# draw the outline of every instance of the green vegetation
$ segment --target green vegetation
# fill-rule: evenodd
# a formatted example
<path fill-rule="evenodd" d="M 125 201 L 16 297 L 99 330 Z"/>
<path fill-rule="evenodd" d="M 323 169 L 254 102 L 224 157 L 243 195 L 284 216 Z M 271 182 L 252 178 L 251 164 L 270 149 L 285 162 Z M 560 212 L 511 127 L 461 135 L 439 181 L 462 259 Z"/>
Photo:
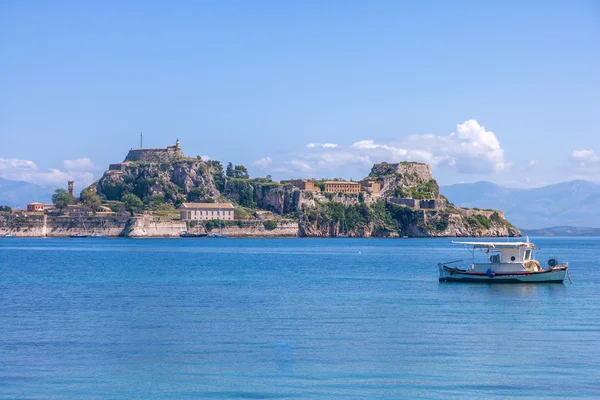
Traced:
<path fill-rule="evenodd" d="M 82 202 L 84 206 L 89 208 L 95 216 L 97 211 L 101 204 L 101 199 L 92 189 L 88 188 L 82 191 Z"/>
<path fill-rule="evenodd" d="M 487 216 L 479 214 L 477 214 L 467 218 L 467 221 L 471 227 L 478 228 L 482 227 L 488 229 L 491 227 L 491 222 L 489 218 Z"/>
<path fill-rule="evenodd" d="M 394 197 L 407 198 L 411 198 L 419 200 L 426 199 L 433 199 L 437 198 L 439 194 L 439 190 L 436 181 L 432 179 L 422 184 L 421 182 L 409 187 L 396 187 L 394 190 Z"/>
<path fill-rule="evenodd" d="M 229 162 L 226 169 L 226 176 L 230 178 L 247 179 L 249 179 L 249 175 L 246 167 L 242 165 L 237 165 L 233 166 L 231 162 Z"/>
<path fill-rule="evenodd" d="M 394 197 L 404 198 L 410 196 L 400 187 L 396 187 L 394 191 Z"/>
<path fill-rule="evenodd" d="M 433 179 L 431 179 L 425 183 L 420 183 L 411 188 L 411 194 L 414 199 L 432 199 L 437 197 L 437 182 Z"/>
<path fill-rule="evenodd" d="M 125 209 L 131 213 L 131 216 L 134 216 L 134 213 L 138 212 L 142 209 L 143 205 L 143 203 L 141 199 L 137 196 L 135 194 L 129 193 L 130 194 L 125 194 L 122 198 L 122 200 L 124 204 Z"/>
<path fill-rule="evenodd" d="M 254 213 L 252 209 L 250 209 L 243 207 L 236 207 L 234 210 L 234 218 L 237 219 L 250 219 L 253 217 Z"/>
<path fill-rule="evenodd" d="M 491 216 L 490 218 L 491 220 L 492 221 L 496 223 L 501 223 L 502 221 L 502 219 L 498 213 L 494 211 Z"/>
<path fill-rule="evenodd" d="M 341 203 L 335 202 L 319 203 L 314 207 L 304 208 L 301 213 L 301 218 L 315 225 L 320 229 L 337 224 L 343 225 L 346 231 L 365 229 L 369 224 L 373 225 L 375 232 L 384 236 L 389 233 L 398 232 L 402 225 L 400 221 L 401 215 L 397 212 L 402 208 L 383 202 L 385 201 L 379 201 L 370 206 L 363 203 L 347 206 Z"/>
<path fill-rule="evenodd" d="M 62 211 L 66 207 L 74 202 L 74 196 L 70 194 L 67 190 L 63 189 L 57 189 L 52 197 L 52 201 L 56 208 Z"/>
<path fill-rule="evenodd" d="M 325 185 L 324 181 L 315 181 L 314 184 L 314 186 L 318 188 L 323 192 L 325 191 Z"/>
<path fill-rule="evenodd" d="M 277 228 L 277 222 L 273 220 L 267 220 L 263 222 L 263 223 L 265 230 L 271 231 Z"/>
<path fill-rule="evenodd" d="M 210 219 L 212 220 L 205 221 L 204 224 L 205 228 L 207 232 L 211 232 L 214 229 L 219 227 L 220 226 L 226 226 L 225 221 L 220 221 L 217 219 Z"/>
<path fill-rule="evenodd" d="M 211 193 L 210 194 L 210 189 L 206 187 L 195 187 L 191 189 L 187 195 L 187 200 L 190 202 L 214 202 L 214 200 L 210 197 Z"/>
<path fill-rule="evenodd" d="M 12 208 L 8 206 L 0 206 L 0 212 L 8 212 L 8 213 L 12 212 Z"/>
<path fill-rule="evenodd" d="M 395 164 L 391 164 L 384 162 L 383 163 L 375 164 L 372 168 L 369 177 L 376 178 L 386 177 L 395 175 L 396 173 L 396 169 L 394 165 Z"/>
<path fill-rule="evenodd" d="M 245 179 L 232 178 L 227 181 L 227 191 L 229 192 L 233 191 L 238 194 L 239 198 L 238 202 L 240 206 L 251 208 L 255 208 L 256 204 L 254 200 L 254 190 L 253 186 L 249 180 Z"/>

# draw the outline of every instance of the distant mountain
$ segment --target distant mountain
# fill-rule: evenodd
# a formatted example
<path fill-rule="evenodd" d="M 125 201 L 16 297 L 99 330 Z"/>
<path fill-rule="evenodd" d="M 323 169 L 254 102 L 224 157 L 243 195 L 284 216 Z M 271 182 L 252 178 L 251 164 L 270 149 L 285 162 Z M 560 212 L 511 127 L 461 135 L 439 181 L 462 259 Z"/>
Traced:
<path fill-rule="evenodd" d="M 522 235 L 535 236 L 600 236 L 600 228 L 577 227 L 569 226 L 557 226 L 555 227 L 538 229 L 522 230 Z"/>
<path fill-rule="evenodd" d="M 523 189 L 505 188 L 489 182 L 481 182 L 444 186 L 440 188 L 441 193 L 456 205 L 464 207 L 492 208 L 504 211 L 507 219 L 519 228 L 528 229 L 536 229 L 554 226 L 593 226 L 600 227 L 600 185 L 586 181 L 578 180 L 537 188 Z"/>
<path fill-rule="evenodd" d="M 13 208 L 24 208 L 28 202 L 33 202 L 50 203 L 54 189 L 50 187 L 42 186 L 22 181 L 14 181 L 0 178 L 0 205 L 7 205 Z"/>

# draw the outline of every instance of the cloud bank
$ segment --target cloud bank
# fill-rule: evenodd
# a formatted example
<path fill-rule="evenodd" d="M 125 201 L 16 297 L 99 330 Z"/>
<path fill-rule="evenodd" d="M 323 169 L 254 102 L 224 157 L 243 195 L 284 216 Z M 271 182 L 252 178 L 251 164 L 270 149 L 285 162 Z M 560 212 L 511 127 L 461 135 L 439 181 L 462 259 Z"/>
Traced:
<path fill-rule="evenodd" d="M 94 180 L 93 174 L 88 170 L 96 168 L 90 159 L 86 158 L 82 158 L 74 160 L 67 160 L 63 161 L 66 171 L 54 168 L 42 169 L 34 162 L 29 160 L 23 160 L 12 158 L 6 159 L 0 157 L 0 177 L 11 180 L 28 182 L 43 185 L 65 187 L 68 180 L 75 180 L 82 186 L 86 186 L 92 183 Z"/>
<path fill-rule="evenodd" d="M 475 120 L 469 120 L 456 125 L 456 131 L 444 136 L 429 134 L 411 135 L 395 139 L 383 140 L 363 139 L 346 146 L 330 143 L 308 143 L 304 150 L 292 155 L 289 160 L 276 165 L 278 171 L 294 175 L 309 174 L 324 175 L 342 172 L 360 172 L 378 162 L 386 161 L 390 162 L 411 161 L 425 162 L 435 167 L 451 168 L 461 173 L 472 174 L 486 174 L 504 171 L 512 165 L 505 160 L 504 151 L 495 133 L 486 129 Z"/>

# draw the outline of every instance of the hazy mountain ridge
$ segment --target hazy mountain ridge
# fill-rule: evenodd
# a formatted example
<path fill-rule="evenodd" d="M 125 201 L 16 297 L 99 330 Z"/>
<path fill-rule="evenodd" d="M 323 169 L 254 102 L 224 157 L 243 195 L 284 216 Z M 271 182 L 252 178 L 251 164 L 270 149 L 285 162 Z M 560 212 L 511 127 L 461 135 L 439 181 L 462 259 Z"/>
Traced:
<path fill-rule="evenodd" d="M 443 186 L 439 189 L 450 201 L 459 206 L 467 207 L 490 208 L 503 210 L 507 218 L 516 226 L 527 230 L 561 226 L 593 226 L 600 227 L 600 185 L 588 181 L 576 180 L 536 188 L 524 189 L 506 188 L 484 181 L 474 183 Z"/>
<path fill-rule="evenodd" d="M 24 208 L 30 202 L 51 203 L 51 197 L 54 192 L 54 188 L 39 185 L 22 181 L 14 181 L 0 178 L 0 205 L 7 205 L 13 208 Z"/>
<path fill-rule="evenodd" d="M 567 226 L 556 226 L 554 227 L 538 229 L 523 230 L 522 233 L 523 235 L 534 236 L 545 236 L 549 237 L 560 236 L 600 236 L 600 228 L 579 227 Z"/>

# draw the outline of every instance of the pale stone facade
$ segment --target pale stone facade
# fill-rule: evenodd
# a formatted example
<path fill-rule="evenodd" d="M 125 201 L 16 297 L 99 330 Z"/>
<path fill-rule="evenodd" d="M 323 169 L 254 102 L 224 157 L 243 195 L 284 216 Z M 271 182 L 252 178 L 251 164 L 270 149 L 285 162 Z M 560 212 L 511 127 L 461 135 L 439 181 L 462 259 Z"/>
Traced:
<path fill-rule="evenodd" d="M 361 190 L 361 185 L 359 182 L 337 181 L 324 181 L 325 188 L 324 192 L 331 193 L 353 193 L 358 194 Z"/>
<path fill-rule="evenodd" d="M 234 206 L 230 203 L 183 203 L 180 208 L 180 219 L 186 221 L 209 220 L 215 219 L 228 220 L 234 220 Z"/>
<path fill-rule="evenodd" d="M 361 186 L 361 190 L 364 191 L 375 194 L 379 194 L 381 191 L 381 185 L 379 182 L 372 180 L 364 180 L 360 182 Z"/>
<path fill-rule="evenodd" d="M 307 180 L 309 179 L 292 179 L 290 180 L 283 180 L 279 182 L 282 184 L 290 184 L 302 190 L 320 191 L 320 189 L 316 186 L 315 185 L 315 179 Z"/>

